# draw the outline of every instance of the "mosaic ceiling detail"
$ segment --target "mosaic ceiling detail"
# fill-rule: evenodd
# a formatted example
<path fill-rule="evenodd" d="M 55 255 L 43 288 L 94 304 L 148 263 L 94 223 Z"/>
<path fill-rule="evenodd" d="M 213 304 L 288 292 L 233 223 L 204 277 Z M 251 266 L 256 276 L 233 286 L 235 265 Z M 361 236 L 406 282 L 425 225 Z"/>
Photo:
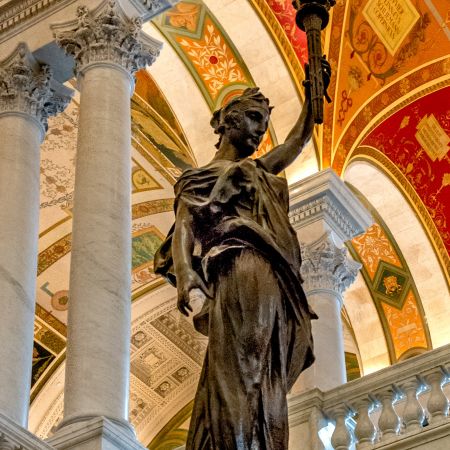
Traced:
<path fill-rule="evenodd" d="M 163 449 L 169 443 L 178 442 L 182 438 L 186 439 L 186 430 L 183 423 L 189 419 L 192 407 L 192 399 L 196 389 L 207 344 L 207 339 L 193 329 L 192 323 L 178 313 L 175 299 L 170 298 L 141 316 L 132 322 L 130 395 L 129 418 L 136 431 L 144 441 L 153 443 L 148 447 Z M 63 398 L 61 394 L 41 423 L 36 434 L 42 437 L 50 436 L 62 419 L 62 410 Z M 47 347 L 43 348 L 44 339 L 40 338 L 39 342 L 35 342 L 35 355 L 33 362 L 33 375 L 56 357 L 47 349 L 49 340 L 56 341 L 47 337 Z M 65 341 L 61 341 L 58 350 L 63 350 Z M 43 335 L 42 327 L 35 335 Z M 53 342 L 52 349 L 58 345 Z"/>
<path fill-rule="evenodd" d="M 347 244 L 353 257 L 363 265 L 361 272 L 372 297 L 383 327 L 391 361 L 393 363 L 422 352 L 431 349 L 431 340 L 424 316 L 422 304 L 413 279 L 408 267 L 393 237 L 382 220 L 374 209 L 359 195 L 360 199 L 370 211 L 376 222 L 364 234 L 353 239 Z"/>
<path fill-rule="evenodd" d="M 173 47 L 195 80 L 212 113 L 225 104 L 232 98 L 239 95 L 248 87 L 254 87 L 255 83 L 245 63 L 232 42 L 217 20 L 201 0 L 192 0 L 188 1 L 182 1 L 160 16 L 153 20 L 154 24 Z M 270 150 L 277 143 L 271 124 L 255 156 L 259 156 Z"/>

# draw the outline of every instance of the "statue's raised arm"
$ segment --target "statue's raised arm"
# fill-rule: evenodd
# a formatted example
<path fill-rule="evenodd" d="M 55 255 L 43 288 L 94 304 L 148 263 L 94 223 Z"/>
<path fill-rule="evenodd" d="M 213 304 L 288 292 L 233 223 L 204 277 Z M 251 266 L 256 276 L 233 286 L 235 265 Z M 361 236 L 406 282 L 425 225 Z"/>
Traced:
<path fill-rule="evenodd" d="M 314 126 L 314 121 L 311 108 L 310 83 L 309 79 L 304 81 L 305 91 L 305 101 L 300 114 L 295 124 L 283 144 L 278 145 L 260 159 L 266 169 L 270 172 L 275 174 L 279 173 L 288 167 L 299 155 L 306 144 L 311 138 Z M 331 70 L 330 66 L 326 59 L 322 57 L 322 72 L 324 80 L 325 92 L 330 82 Z M 306 74 L 308 77 L 308 66 L 306 66 Z"/>

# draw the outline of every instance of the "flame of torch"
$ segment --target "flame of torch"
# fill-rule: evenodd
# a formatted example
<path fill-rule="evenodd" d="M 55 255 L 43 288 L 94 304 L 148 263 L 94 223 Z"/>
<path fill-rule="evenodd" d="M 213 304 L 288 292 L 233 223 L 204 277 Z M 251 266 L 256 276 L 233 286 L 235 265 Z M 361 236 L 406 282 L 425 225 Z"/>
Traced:
<path fill-rule="evenodd" d="M 323 97 L 326 96 L 328 101 L 331 101 L 325 91 L 322 70 L 322 58 L 321 31 L 327 26 L 329 19 L 329 9 L 336 4 L 336 0 L 294 0 L 292 4 L 297 11 L 296 16 L 296 24 L 301 30 L 306 32 L 308 49 L 308 60 L 309 66 L 306 72 L 306 75 L 310 82 L 311 99 L 314 121 L 317 125 L 323 123 Z"/>

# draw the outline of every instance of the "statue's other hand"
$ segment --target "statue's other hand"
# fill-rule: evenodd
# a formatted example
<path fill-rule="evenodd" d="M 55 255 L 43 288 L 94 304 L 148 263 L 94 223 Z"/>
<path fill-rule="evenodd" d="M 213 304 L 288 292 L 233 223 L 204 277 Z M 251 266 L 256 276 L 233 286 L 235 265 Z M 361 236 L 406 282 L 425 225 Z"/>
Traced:
<path fill-rule="evenodd" d="M 332 71 L 330 63 L 327 60 L 325 54 L 321 58 L 321 68 L 323 84 L 324 95 L 328 102 L 331 102 L 331 99 L 328 94 L 327 90 L 330 84 Z M 311 87 L 310 70 L 310 66 L 306 62 L 305 67 L 305 80 L 302 82 L 306 89 L 306 95 L 311 99 L 311 93 L 310 91 Z"/>
<path fill-rule="evenodd" d="M 186 316 L 189 316 L 189 312 L 192 312 L 193 310 L 190 304 L 190 295 L 191 291 L 195 289 L 199 289 L 206 297 L 211 298 L 211 293 L 202 279 L 193 269 L 188 269 L 177 275 L 177 281 L 178 297 L 177 306 L 180 312 Z"/>
<path fill-rule="evenodd" d="M 326 90 L 328 87 L 330 83 L 331 75 L 332 71 L 330 63 L 326 60 L 326 56 L 324 54 L 321 59 L 322 71 L 324 83 L 324 89 Z"/>

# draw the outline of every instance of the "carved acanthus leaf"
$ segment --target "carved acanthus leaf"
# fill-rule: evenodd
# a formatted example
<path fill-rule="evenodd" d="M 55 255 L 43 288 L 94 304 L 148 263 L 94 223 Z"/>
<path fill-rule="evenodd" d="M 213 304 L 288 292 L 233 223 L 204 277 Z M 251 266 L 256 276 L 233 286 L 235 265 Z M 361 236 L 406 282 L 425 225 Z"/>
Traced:
<path fill-rule="evenodd" d="M 78 72 L 91 63 L 106 62 L 118 64 L 132 74 L 147 65 L 151 65 L 159 54 L 161 43 L 144 37 L 141 30 L 142 20 L 138 17 L 130 19 L 126 18 L 115 0 L 108 0 L 106 6 L 99 12 L 95 14 L 84 5 L 77 8 L 77 23 L 76 28 L 55 33 L 56 42 L 69 54 L 73 56 L 76 62 L 76 71 Z"/>
<path fill-rule="evenodd" d="M 33 58 L 25 44 L 20 44 L 12 55 L 0 63 L 0 112 L 11 111 L 15 111 L 25 113 L 34 117 L 41 122 L 45 130 L 47 130 L 47 121 L 48 117 L 63 111 L 71 99 L 70 90 L 63 87 L 59 91 L 55 88 L 56 84 L 52 79 L 52 72 L 49 66 L 38 64 Z"/>
<path fill-rule="evenodd" d="M 316 242 L 310 245 L 302 244 L 302 259 L 301 274 L 304 280 L 303 287 L 307 293 L 315 290 L 322 289 L 331 290 L 341 294 L 354 282 L 361 266 L 359 263 L 349 258 L 346 249 L 337 247 L 333 241 L 331 235 L 327 233 L 320 239 Z"/>

